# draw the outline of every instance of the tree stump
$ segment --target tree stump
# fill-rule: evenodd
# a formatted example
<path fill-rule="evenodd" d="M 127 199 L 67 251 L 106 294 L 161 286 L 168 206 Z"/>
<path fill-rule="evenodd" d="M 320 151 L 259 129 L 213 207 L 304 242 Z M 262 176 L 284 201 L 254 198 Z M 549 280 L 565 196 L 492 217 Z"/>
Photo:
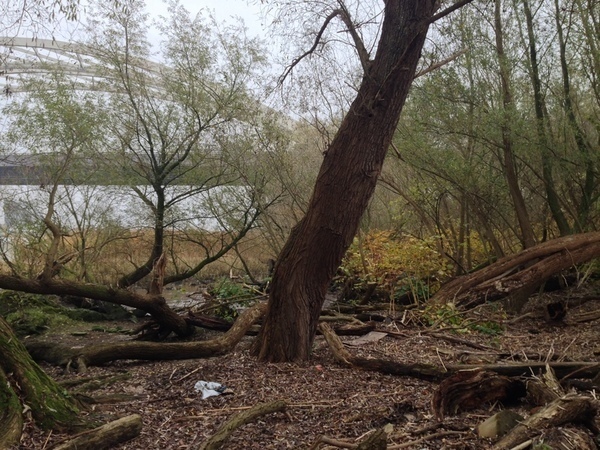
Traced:
<path fill-rule="evenodd" d="M 447 414 L 455 414 L 460 410 L 468 410 L 480 407 L 485 403 L 502 402 L 513 402 L 524 396 L 526 392 L 524 384 L 520 381 L 488 371 L 479 370 L 459 372 L 442 381 L 435 392 L 432 401 L 433 412 L 440 421 Z"/>

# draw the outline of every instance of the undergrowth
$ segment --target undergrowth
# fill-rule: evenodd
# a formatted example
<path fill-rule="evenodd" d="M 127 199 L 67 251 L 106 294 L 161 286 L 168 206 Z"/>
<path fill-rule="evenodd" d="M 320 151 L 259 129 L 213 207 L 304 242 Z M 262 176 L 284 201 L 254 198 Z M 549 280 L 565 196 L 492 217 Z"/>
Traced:
<path fill-rule="evenodd" d="M 390 231 L 372 231 L 365 235 L 355 238 L 344 259 L 339 271 L 336 283 L 348 291 L 345 296 L 347 300 L 366 301 L 366 296 L 382 301 L 390 301 L 420 303 L 430 298 L 439 288 L 442 282 L 451 277 L 452 267 L 436 250 L 433 239 L 421 240 L 408 236 L 398 236 Z"/>

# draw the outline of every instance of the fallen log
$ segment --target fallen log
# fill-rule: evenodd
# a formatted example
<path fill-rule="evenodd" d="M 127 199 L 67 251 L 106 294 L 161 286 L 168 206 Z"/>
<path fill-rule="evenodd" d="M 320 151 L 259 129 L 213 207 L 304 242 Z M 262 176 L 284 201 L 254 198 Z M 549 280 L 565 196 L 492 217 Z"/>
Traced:
<path fill-rule="evenodd" d="M 319 329 L 324 336 L 336 360 L 343 365 L 359 367 L 363 369 L 381 372 L 388 374 L 404 376 L 410 376 L 421 379 L 430 380 L 438 380 L 446 377 L 446 371 L 442 368 L 431 365 L 423 364 L 404 364 L 389 360 L 364 358 L 351 355 L 344 347 L 340 339 L 334 332 L 332 328 L 326 323 L 323 322 L 319 324 Z"/>
<path fill-rule="evenodd" d="M 249 327 L 260 317 L 264 314 L 266 303 L 260 303 L 244 311 L 238 318 L 230 330 L 217 338 L 211 340 L 194 342 L 161 343 L 134 341 L 86 346 L 82 348 L 73 348 L 40 342 L 32 342 L 27 344 L 27 348 L 34 360 L 43 361 L 62 365 L 66 362 L 79 371 L 84 371 L 87 366 L 95 366 L 122 359 L 153 360 L 176 360 L 211 357 L 224 354 L 232 350 L 244 336 Z"/>
<path fill-rule="evenodd" d="M 142 420 L 140 415 L 134 414 L 122 418 L 101 426 L 97 428 L 80 433 L 67 441 L 52 447 L 52 450 L 101 450 L 113 448 L 116 445 L 130 440 L 136 437 L 140 434 L 142 427 Z"/>
<path fill-rule="evenodd" d="M 552 368 L 560 378 L 562 378 L 576 371 L 579 378 L 592 378 L 600 373 L 600 363 L 592 362 L 565 362 L 504 364 L 447 364 L 442 367 L 429 364 L 404 364 L 391 360 L 376 358 L 366 358 L 354 356 L 349 353 L 340 339 L 327 323 L 319 323 L 319 329 L 325 338 L 337 362 L 346 366 L 352 366 L 367 370 L 375 371 L 391 375 L 406 376 L 427 380 L 441 380 L 459 371 L 478 370 L 492 371 L 500 375 L 511 376 L 529 375 L 532 371 L 541 373 L 548 366 Z"/>
<path fill-rule="evenodd" d="M 5 289 L 45 295 L 68 295 L 82 297 L 130 307 L 143 310 L 150 314 L 160 325 L 182 337 L 190 336 L 195 328 L 186 322 L 185 318 L 175 313 L 168 305 L 164 297 L 160 295 L 140 294 L 124 289 L 101 285 L 80 283 L 72 281 L 51 279 L 41 280 L 35 280 L 0 274 L 0 288 Z"/>
<path fill-rule="evenodd" d="M 458 277 L 447 283 L 432 297 L 431 301 L 441 303 L 452 302 L 459 306 L 470 308 L 491 301 L 501 299 L 522 290 L 527 290 L 539 285 L 553 275 L 576 265 L 592 260 L 600 255 L 600 231 L 580 234 L 572 235 L 548 241 L 524 250 L 518 254 L 505 257 L 482 269 L 465 276 Z"/>
<path fill-rule="evenodd" d="M 555 400 L 531 416 L 511 430 L 507 435 L 494 445 L 493 450 L 500 450 L 511 449 L 520 444 L 531 439 L 544 430 L 570 423 L 581 423 L 588 424 L 593 422 L 596 411 L 591 399 L 583 396 L 569 394 Z"/>
<path fill-rule="evenodd" d="M 239 413 L 235 415 L 220 427 L 215 434 L 195 449 L 197 450 L 217 450 L 222 447 L 223 444 L 236 429 L 248 423 L 261 416 L 284 410 L 286 407 L 286 402 L 282 400 L 278 400 L 267 403 L 263 403 L 256 405 L 250 409 Z"/>

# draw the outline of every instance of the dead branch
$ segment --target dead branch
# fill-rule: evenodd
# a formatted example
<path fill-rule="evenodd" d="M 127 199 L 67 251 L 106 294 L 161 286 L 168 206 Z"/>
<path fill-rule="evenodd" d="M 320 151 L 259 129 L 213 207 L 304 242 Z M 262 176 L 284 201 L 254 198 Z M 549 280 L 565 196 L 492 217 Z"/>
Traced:
<path fill-rule="evenodd" d="M 134 414 L 114 421 L 94 429 L 80 433 L 67 441 L 52 447 L 52 450 L 100 450 L 112 448 L 116 445 L 125 442 L 134 438 L 140 434 L 142 427 L 142 420 L 140 415 Z"/>
<path fill-rule="evenodd" d="M 467 52 L 467 49 L 463 49 L 436 63 L 434 63 L 415 74 L 414 79 L 418 78 L 440 68 L 458 58 Z"/>
<path fill-rule="evenodd" d="M 496 444 L 493 448 L 494 450 L 511 449 L 516 446 L 538 434 L 542 430 L 573 422 L 586 423 L 593 421 L 596 411 L 590 398 L 577 395 L 569 394 L 552 402 L 517 426 Z"/>
<path fill-rule="evenodd" d="M 247 330 L 266 311 L 266 303 L 260 303 L 244 311 L 238 318 L 230 330 L 217 338 L 208 341 L 192 342 L 159 343 L 134 341 L 87 346 L 83 348 L 62 348 L 57 344 L 50 347 L 48 343 L 40 342 L 32 342 L 27 345 L 29 351 L 34 360 L 45 361 L 49 354 L 53 354 L 51 363 L 62 363 L 69 361 L 80 370 L 85 370 L 86 366 L 104 364 L 108 362 L 123 359 L 154 360 L 175 360 L 210 357 L 224 354 L 232 350 L 244 336 Z"/>
<path fill-rule="evenodd" d="M 283 411 L 286 407 L 286 402 L 282 400 L 277 400 L 267 403 L 258 404 L 247 410 L 236 414 L 218 429 L 216 433 L 197 448 L 197 450 L 216 450 L 222 447 L 223 444 L 236 429 L 252 421 L 258 417 L 280 411 Z"/>
<path fill-rule="evenodd" d="M 297 65 L 305 58 L 313 54 L 316 49 L 321 41 L 321 39 L 330 22 L 337 16 L 343 13 L 343 10 L 337 9 L 330 14 L 326 17 L 323 24 L 317 34 L 314 42 L 312 47 L 304 53 L 292 61 L 292 62 L 286 69 L 279 79 L 278 84 L 282 84 L 294 68 Z"/>
<path fill-rule="evenodd" d="M 328 324 L 322 322 L 319 325 L 319 329 L 324 336 L 336 360 L 343 365 L 358 367 L 367 370 L 377 371 L 388 374 L 403 376 L 410 376 L 421 379 L 430 380 L 438 380 L 446 377 L 446 370 L 432 365 L 422 364 L 404 364 L 389 360 L 379 359 L 372 359 L 353 356 L 345 349 L 343 344 L 339 338 Z"/>
<path fill-rule="evenodd" d="M 155 261 L 153 269 L 152 278 L 150 283 L 150 287 L 148 293 L 152 295 L 161 295 L 163 290 L 166 264 L 167 262 L 165 253 L 162 253 L 160 257 Z"/>
<path fill-rule="evenodd" d="M 498 300 L 518 291 L 538 285 L 553 275 L 569 268 L 574 265 L 586 262 L 600 255 L 600 232 L 591 232 L 563 237 L 542 243 L 524 250 L 520 253 L 502 258 L 485 268 L 468 275 L 458 277 L 447 283 L 433 296 L 432 301 L 442 303 L 451 302 L 464 307 L 472 307 L 490 301 Z"/>

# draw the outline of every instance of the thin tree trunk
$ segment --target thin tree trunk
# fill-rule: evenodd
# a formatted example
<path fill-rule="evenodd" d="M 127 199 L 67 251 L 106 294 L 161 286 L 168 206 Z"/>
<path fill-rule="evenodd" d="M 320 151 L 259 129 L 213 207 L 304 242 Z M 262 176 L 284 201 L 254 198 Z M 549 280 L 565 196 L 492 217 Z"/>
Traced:
<path fill-rule="evenodd" d="M 514 111 L 513 99 L 510 81 L 510 71 L 506 55 L 504 49 L 504 40 L 501 16 L 501 8 L 502 0 L 495 0 L 495 24 L 494 28 L 496 43 L 496 50 L 499 62 L 501 82 L 501 90 L 503 102 L 503 118 L 501 126 L 502 135 L 503 159 L 504 172 L 517 219 L 520 227 L 522 243 L 524 248 L 532 247 L 536 242 L 535 237 L 525 202 L 519 186 L 518 177 L 513 149 L 513 145 L 512 132 L 510 124 L 511 116 Z"/>
<path fill-rule="evenodd" d="M 366 71 L 357 95 L 325 155 L 305 217 L 294 228 L 279 257 L 275 268 L 266 317 L 253 349 L 259 359 L 273 362 L 303 360 L 309 357 L 327 288 L 356 232 L 361 218 L 372 195 L 413 79 L 427 33 L 429 22 L 436 9 L 437 0 L 387 0 L 384 9 L 385 15 L 375 58 L 366 63 Z"/>
<path fill-rule="evenodd" d="M 539 66 L 537 56 L 537 47 L 533 24 L 533 16 L 529 4 L 529 0 L 523 0 L 523 5 L 525 14 L 527 31 L 529 44 L 530 66 L 530 75 L 533 88 L 538 142 L 542 163 L 542 173 L 548 206 L 561 236 L 567 235 L 571 233 L 571 228 L 562 210 L 559 197 L 554 187 L 552 156 L 549 150 L 549 143 L 547 138 L 545 110 L 546 110 L 544 99 L 541 90 L 541 80 L 539 74 Z"/>
<path fill-rule="evenodd" d="M 572 101 L 571 86 L 569 70 L 566 51 L 566 42 L 562 22 L 562 18 L 564 14 L 561 10 L 558 0 L 554 0 L 555 12 L 555 21 L 557 29 L 557 34 L 559 46 L 560 62 L 563 85 L 563 107 L 569 124 L 574 134 L 574 138 L 584 164 L 585 170 L 585 176 L 580 203 L 578 209 L 575 227 L 576 231 L 580 232 L 588 229 L 588 219 L 593 203 L 592 199 L 596 184 L 596 173 L 589 144 L 586 139 L 584 132 L 577 121 Z"/>

